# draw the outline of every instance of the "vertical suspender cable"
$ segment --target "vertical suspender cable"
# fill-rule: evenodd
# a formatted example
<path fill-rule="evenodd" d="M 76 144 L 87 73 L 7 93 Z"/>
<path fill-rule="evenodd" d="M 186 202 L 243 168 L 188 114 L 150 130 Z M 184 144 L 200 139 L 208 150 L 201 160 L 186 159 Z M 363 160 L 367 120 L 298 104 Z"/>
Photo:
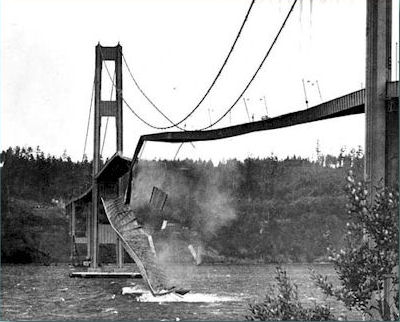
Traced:
<path fill-rule="evenodd" d="M 249 123 L 250 122 L 250 118 L 247 105 L 245 97 L 243 97 L 243 100 L 247 115 L 248 119 Z"/>

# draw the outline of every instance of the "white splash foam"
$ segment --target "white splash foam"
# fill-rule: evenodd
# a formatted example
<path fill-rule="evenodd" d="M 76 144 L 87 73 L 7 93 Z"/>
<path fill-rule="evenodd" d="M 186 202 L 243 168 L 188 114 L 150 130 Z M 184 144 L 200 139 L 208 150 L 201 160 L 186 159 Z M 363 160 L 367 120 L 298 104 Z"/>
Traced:
<path fill-rule="evenodd" d="M 170 293 L 165 295 L 159 296 L 153 296 L 149 291 L 141 289 L 140 291 L 137 287 L 132 288 L 130 287 L 124 287 L 122 293 L 125 294 L 136 295 L 135 300 L 139 302 L 156 302 L 160 303 L 171 302 L 177 302 L 200 303 L 228 302 L 239 301 L 240 299 L 236 297 L 225 296 L 221 296 L 216 294 L 192 293 L 188 293 L 183 296 L 179 295 L 175 293 Z"/>
<path fill-rule="evenodd" d="M 150 293 L 145 293 L 138 297 L 137 296 L 137 301 L 144 302 L 188 302 L 195 303 L 193 302 L 199 303 L 203 302 L 207 303 L 222 302 L 237 301 L 238 299 L 231 297 L 225 296 L 221 296 L 214 294 L 203 294 L 199 293 L 187 294 L 183 296 L 180 296 L 174 293 L 167 294 L 162 296 L 154 296 Z"/>
<path fill-rule="evenodd" d="M 101 311 L 105 313 L 118 314 L 118 311 L 114 308 L 106 308 Z"/>

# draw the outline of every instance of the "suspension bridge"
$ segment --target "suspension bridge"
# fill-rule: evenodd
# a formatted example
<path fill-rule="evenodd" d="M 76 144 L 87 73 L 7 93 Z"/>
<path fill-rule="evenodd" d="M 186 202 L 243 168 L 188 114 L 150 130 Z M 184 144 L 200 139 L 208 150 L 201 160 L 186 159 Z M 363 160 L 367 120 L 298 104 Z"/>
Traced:
<path fill-rule="evenodd" d="M 117 268 L 123 271 L 123 247 L 132 255 L 139 264 L 142 275 L 151 275 L 156 270 L 151 254 L 142 255 L 147 241 L 129 207 L 135 167 L 145 142 L 150 141 L 179 143 L 217 140 L 247 134 L 253 132 L 270 130 L 329 119 L 364 113 L 366 122 L 365 169 L 365 179 L 370 183 L 371 187 L 384 184 L 393 186 L 397 184 L 398 172 L 398 108 L 399 86 L 398 81 L 391 81 L 392 60 L 391 56 L 392 0 L 367 0 L 366 75 L 365 89 L 359 90 L 309 108 L 271 118 L 221 128 L 211 129 L 227 116 L 244 94 L 269 56 L 298 0 L 294 1 L 271 45 L 251 78 L 232 104 L 213 124 L 191 131 L 186 130 L 180 125 L 185 121 L 198 109 L 217 81 L 235 47 L 255 1 L 253 0 L 227 56 L 208 89 L 196 105 L 187 115 L 177 122 L 172 121 L 143 91 L 134 77 L 122 53 L 122 48 L 119 44 L 113 47 L 96 46 L 96 65 L 94 87 L 94 132 L 93 177 L 92 186 L 85 193 L 68 203 L 67 210 L 71 218 L 72 254 L 77 243 L 86 245 L 86 256 L 89 260 L 90 266 L 88 272 L 102 272 L 98 265 L 99 243 L 115 243 L 116 247 Z M 152 106 L 171 124 L 167 126 L 158 126 L 146 120 L 135 111 L 123 96 L 122 83 L 122 66 L 125 62 L 129 73 L 140 91 Z M 181 131 L 158 132 L 140 137 L 132 159 L 123 157 L 123 122 L 122 107 L 124 103 L 141 122 L 154 129 L 161 130 L 176 128 Z M 100 169 L 101 143 L 101 117 L 116 118 L 116 154 Z M 104 61 L 115 61 L 115 73 L 113 77 L 105 64 L 106 70 L 115 91 L 115 100 L 101 101 L 102 69 Z M 125 213 L 123 222 L 135 225 L 132 229 L 138 235 L 125 235 L 126 230 L 118 219 L 118 213 Z M 78 237 L 76 219 L 78 211 L 85 214 L 86 222 Z M 129 180 L 125 191 L 121 178 L 129 172 Z M 162 281 L 157 287 L 161 293 L 165 288 Z M 148 286 L 153 287 L 150 276 Z M 147 270 L 143 263 L 152 267 Z M 103 198 L 105 207 L 100 203 Z M 136 242 L 129 242 L 137 237 Z M 111 226 L 106 222 L 111 220 Z"/>

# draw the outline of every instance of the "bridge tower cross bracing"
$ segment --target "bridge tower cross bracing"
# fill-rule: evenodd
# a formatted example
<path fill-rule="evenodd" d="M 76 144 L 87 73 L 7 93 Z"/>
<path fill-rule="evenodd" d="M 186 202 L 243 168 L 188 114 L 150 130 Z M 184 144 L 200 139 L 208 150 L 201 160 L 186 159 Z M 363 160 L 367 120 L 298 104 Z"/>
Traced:
<path fill-rule="evenodd" d="M 104 47 L 99 44 L 96 47 L 95 90 L 95 106 L 94 129 L 93 169 L 92 172 L 92 204 L 91 215 L 88 221 L 89 229 L 88 244 L 91 261 L 91 268 L 97 269 L 98 265 L 99 246 L 98 225 L 98 218 L 100 201 L 99 190 L 99 183 L 96 177 L 100 170 L 100 164 L 101 152 L 100 148 L 101 140 L 101 125 L 102 117 L 114 117 L 116 122 L 116 149 L 118 153 L 122 154 L 123 150 L 123 132 L 122 93 L 122 48 L 119 43 L 116 47 Z M 102 69 L 104 61 L 114 61 L 115 65 L 115 100 L 105 101 L 101 99 L 102 77 Z M 117 264 L 120 269 L 123 264 L 123 256 L 122 245 L 118 236 L 116 243 Z M 118 194 L 122 193 L 122 186 L 121 179 L 119 179 L 118 188 Z"/>

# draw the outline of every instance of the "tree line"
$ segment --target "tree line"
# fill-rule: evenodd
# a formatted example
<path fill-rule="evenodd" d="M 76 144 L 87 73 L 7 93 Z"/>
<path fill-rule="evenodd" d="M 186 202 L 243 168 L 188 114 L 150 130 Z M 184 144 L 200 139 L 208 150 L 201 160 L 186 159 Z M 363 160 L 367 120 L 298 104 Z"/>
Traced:
<path fill-rule="evenodd" d="M 350 167 L 361 178 L 363 169 L 363 161 L 362 150 L 343 151 L 337 156 L 319 154 L 315 161 L 294 156 L 281 160 L 272 156 L 264 158 L 248 158 L 242 161 L 234 159 L 214 165 L 211 161 L 195 160 L 142 160 L 139 165 L 139 176 L 135 182 L 138 201 L 142 198 L 144 202 L 138 202 L 136 210 L 140 213 L 145 207 L 145 202 L 150 196 L 152 186 L 157 186 L 168 193 L 168 198 L 162 217 L 199 233 L 204 245 L 227 257 L 259 260 L 267 262 L 288 261 L 312 261 L 327 255 L 326 249 L 331 245 L 338 245 L 343 242 L 346 221 L 344 183 L 346 172 Z M 68 200 L 78 195 L 89 187 L 91 182 L 91 161 L 74 162 L 65 152 L 61 157 L 47 155 L 38 148 L 15 147 L 1 152 L 2 211 L 6 208 L 9 201 L 15 199 L 28 200 L 48 204 L 54 199 Z M 25 209 L 23 213 L 11 213 L 10 216 L 29 216 L 29 210 Z M 2 228 L 6 227 L 9 217 L 2 217 Z"/>

